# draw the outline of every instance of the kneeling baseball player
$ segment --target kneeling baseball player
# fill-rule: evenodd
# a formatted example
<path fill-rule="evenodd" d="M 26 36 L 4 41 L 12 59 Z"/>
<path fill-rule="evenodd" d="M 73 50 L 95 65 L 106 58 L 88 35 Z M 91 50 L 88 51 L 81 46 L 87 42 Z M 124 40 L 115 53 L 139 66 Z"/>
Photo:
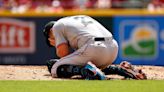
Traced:
<path fill-rule="evenodd" d="M 112 74 L 116 74 L 126 77 L 124 78 L 141 79 L 146 79 L 146 75 L 140 70 L 134 69 L 132 65 L 131 64 L 127 62 L 123 62 L 118 66 L 112 66 L 111 64 L 113 63 L 117 56 L 118 52 L 118 45 L 116 41 L 113 38 L 111 33 L 97 21 L 90 17 L 85 15 L 78 15 L 76 16 L 71 16 L 62 18 L 57 21 L 51 21 L 45 25 L 44 32 L 45 37 L 47 42 L 49 46 L 52 46 L 56 48 L 56 53 L 60 59 L 52 59 L 47 61 L 47 63 L 48 69 L 52 76 L 53 77 L 65 78 L 69 78 L 75 75 L 81 75 L 83 78 L 91 80 L 98 79 L 98 80 L 102 80 L 106 79 L 105 75 Z M 69 50 L 71 48 L 75 50 L 72 54 Z"/>

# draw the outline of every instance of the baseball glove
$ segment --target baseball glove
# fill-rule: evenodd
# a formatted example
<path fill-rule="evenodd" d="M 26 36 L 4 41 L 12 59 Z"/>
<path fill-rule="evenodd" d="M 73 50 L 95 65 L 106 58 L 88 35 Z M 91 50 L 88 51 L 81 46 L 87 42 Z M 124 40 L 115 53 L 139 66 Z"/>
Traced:
<path fill-rule="evenodd" d="M 124 61 L 120 63 L 119 67 L 123 69 L 126 74 L 130 76 L 129 77 L 133 79 L 142 80 L 147 79 L 147 77 L 145 73 L 140 69 L 135 69 L 132 65 L 132 64 L 126 61 Z"/>

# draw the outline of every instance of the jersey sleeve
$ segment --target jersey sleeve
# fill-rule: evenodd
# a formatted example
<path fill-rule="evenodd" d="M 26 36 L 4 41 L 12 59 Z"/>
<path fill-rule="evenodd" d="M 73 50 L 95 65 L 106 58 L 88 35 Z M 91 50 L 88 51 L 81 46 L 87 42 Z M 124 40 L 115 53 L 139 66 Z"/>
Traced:
<path fill-rule="evenodd" d="M 55 25 L 54 25 L 52 30 L 55 37 L 55 46 L 57 47 L 61 45 L 62 44 L 67 43 L 67 40 L 65 39 L 64 32 L 64 24 L 62 23 L 57 23 L 59 22 L 55 23 Z"/>

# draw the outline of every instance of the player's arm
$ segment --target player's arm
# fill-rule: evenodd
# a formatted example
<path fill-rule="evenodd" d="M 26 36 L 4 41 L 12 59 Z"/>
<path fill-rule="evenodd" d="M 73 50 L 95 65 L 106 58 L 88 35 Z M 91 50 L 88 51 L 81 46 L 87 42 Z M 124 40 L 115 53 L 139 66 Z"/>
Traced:
<path fill-rule="evenodd" d="M 60 44 L 56 47 L 57 52 L 56 50 L 56 52 L 57 56 L 61 58 L 68 55 L 69 53 L 69 47 L 67 43 L 62 43 Z"/>
<path fill-rule="evenodd" d="M 64 27 L 65 27 L 63 23 L 61 22 L 57 22 L 53 27 L 52 29 L 55 40 L 56 53 L 58 57 L 62 58 L 63 57 L 68 55 L 69 53 L 69 49 L 68 42 L 64 35 Z"/>

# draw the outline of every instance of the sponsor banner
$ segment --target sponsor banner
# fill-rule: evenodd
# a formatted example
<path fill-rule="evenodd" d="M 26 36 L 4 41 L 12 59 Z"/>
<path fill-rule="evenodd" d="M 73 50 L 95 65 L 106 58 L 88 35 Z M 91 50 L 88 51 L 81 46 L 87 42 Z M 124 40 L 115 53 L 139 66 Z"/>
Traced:
<path fill-rule="evenodd" d="M 2 18 L 1 20 L 0 18 L 0 53 L 33 53 L 35 50 L 35 30 L 34 26 L 35 27 L 33 22 L 29 22 L 13 19 L 6 18 Z"/>
<path fill-rule="evenodd" d="M 164 65 L 164 57 L 163 59 L 164 53 L 164 25 L 163 27 L 164 21 L 164 17 L 162 16 L 137 16 L 117 16 L 115 17 L 114 18 L 114 35 L 119 45 L 119 52 L 118 57 L 115 63 L 120 63 L 120 62 L 125 60 L 129 61 L 134 64 L 154 65 Z"/>

